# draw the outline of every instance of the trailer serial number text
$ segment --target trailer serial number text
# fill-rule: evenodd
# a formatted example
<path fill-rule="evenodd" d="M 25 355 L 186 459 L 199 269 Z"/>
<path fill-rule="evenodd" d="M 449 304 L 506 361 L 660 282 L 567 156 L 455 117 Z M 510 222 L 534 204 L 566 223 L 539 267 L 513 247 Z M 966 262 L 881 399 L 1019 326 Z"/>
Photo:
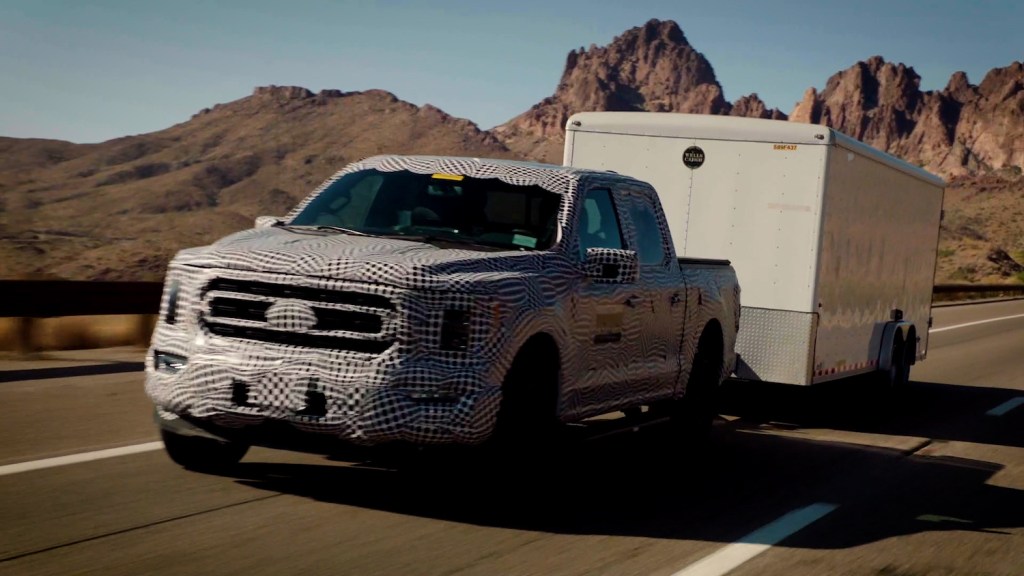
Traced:
<path fill-rule="evenodd" d="M 797 145 L 787 144 L 776 144 L 772 146 L 774 150 L 786 150 L 791 151 L 797 149 Z"/>

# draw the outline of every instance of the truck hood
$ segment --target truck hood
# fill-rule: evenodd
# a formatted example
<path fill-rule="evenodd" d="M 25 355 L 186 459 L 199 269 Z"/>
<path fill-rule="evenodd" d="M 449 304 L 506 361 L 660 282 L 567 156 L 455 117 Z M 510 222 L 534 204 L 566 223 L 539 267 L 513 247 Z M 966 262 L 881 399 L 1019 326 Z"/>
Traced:
<path fill-rule="evenodd" d="M 226 237 L 210 245 L 182 250 L 174 258 L 175 265 L 297 275 L 360 282 L 384 284 L 409 289 L 456 290 L 460 292 L 485 293 L 493 289 L 494 282 L 506 285 L 511 278 L 527 279 L 541 273 L 550 278 L 570 278 L 575 275 L 567 269 L 564 274 L 552 274 L 552 268 L 568 267 L 566 260 L 551 252 L 493 251 L 455 247 L 440 247 L 421 241 L 332 233 L 295 232 L 279 228 L 263 228 L 243 231 Z"/>

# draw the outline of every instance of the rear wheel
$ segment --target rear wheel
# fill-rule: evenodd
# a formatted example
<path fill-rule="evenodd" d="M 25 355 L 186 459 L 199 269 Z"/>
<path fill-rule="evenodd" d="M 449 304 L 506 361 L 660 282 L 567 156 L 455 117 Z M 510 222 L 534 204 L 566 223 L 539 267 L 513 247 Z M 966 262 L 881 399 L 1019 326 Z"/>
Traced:
<path fill-rule="evenodd" d="M 887 395 L 901 393 L 909 383 L 910 360 L 912 356 L 912 348 L 906 345 L 901 337 L 897 337 L 894 341 L 891 351 L 891 361 L 889 369 L 884 371 L 879 371 L 874 374 L 874 387 L 880 392 Z"/>
<path fill-rule="evenodd" d="M 718 413 L 718 396 L 722 365 L 722 349 L 721 336 L 715 325 L 706 328 L 700 337 L 685 395 L 675 403 L 669 415 L 674 438 L 683 442 L 685 449 L 700 451 L 705 447 L 710 438 L 714 420 Z"/>
<path fill-rule="evenodd" d="M 161 435 L 167 455 L 176 463 L 187 469 L 202 472 L 216 472 L 226 470 L 239 462 L 248 451 L 249 446 L 239 443 L 222 441 L 196 436 L 189 436 L 177 434 L 166 430 L 161 430 Z"/>
<path fill-rule="evenodd" d="M 897 335 L 892 345 L 890 366 L 885 370 L 880 370 L 868 375 L 869 394 L 861 395 L 858 412 L 871 423 L 877 424 L 894 416 L 904 408 L 909 388 L 909 380 L 910 364 L 914 351 L 912 344 L 906 344 L 901 335 Z"/>

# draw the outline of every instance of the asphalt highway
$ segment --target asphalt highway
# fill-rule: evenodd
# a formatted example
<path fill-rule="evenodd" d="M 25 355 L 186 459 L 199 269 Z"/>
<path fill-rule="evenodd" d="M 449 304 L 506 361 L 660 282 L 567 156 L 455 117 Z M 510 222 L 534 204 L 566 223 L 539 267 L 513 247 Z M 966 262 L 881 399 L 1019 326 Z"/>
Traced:
<path fill-rule="evenodd" d="M 200 474 L 179 469 L 160 449 L 140 373 L 143 350 L 130 348 L 52 353 L 34 359 L 0 358 L 0 574 L 169 574 L 720 575 L 1007 575 L 1024 575 L 1024 300 L 936 308 L 928 359 L 913 368 L 908 394 L 890 399 L 867 398 L 854 384 L 811 390 L 729 384 L 707 453 L 684 454 L 658 426 L 566 445 L 555 463 L 524 459 L 500 472 L 431 460 L 411 469 L 254 447 L 231 475 Z"/>

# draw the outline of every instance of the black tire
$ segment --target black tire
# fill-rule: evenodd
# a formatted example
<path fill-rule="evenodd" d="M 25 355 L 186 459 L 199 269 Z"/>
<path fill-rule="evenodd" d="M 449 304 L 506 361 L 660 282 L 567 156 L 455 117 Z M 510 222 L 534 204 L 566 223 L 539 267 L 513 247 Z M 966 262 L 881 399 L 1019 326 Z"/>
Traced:
<path fill-rule="evenodd" d="M 487 447 L 502 459 L 524 459 L 537 460 L 553 456 L 561 438 L 560 434 L 563 428 L 557 418 L 556 409 L 559 380 L 559 361 L 556 350 L 552 346 L 539 342 L 526 346 L 518 353 L 502 384 L 502 397 L 495 430 Z"/>
<path fill-rule="evenodd" d="M 223 442 L 203 437 L 179 435 L 165 430 L 161 430 L 161 436 L 165 450 L 172 461 L 187 469 L 202 472 L 220 472 L 228 470 L 242 459 L 249 450 L 249 445 L 232 442 Z"/>
<path fill-rule="evenodd" d="M 670 415 L 670 425 L 673 430 L 673 437 L 684 444 L 684 449 L 700 452 L 705 448 L 710 438 L 714 421 L 718 414 L 718 404 L 722 365 L 722 344 L 719 332 L 712 328 L 706 328 L 702 334 L 698 344 L 691 373 L 685 395 L 675 403 Z"/>
<path fill-rule="evenodd" d="M 863 424 L 871 426 L 880 426 L 898 415 L 906 406 L 909 390 L 909 375 L 910 367 L 908 359 L 908 352 L 901 337 L 897 337 L 891 350 L 891 364 L 887 370 L 880 370 L 867 375 L 869 394 L 859 394 L 857 401 L 851 403 Z"/>
<path fill-rule="evenodd" d="M 885 371 L 879 371 L 872 375 L 876 391 L 886 395 L 897 395 L 903 392 L 909 384 L 909 374 L 910 370 L 909 359 L 910 352 L 907 350 L 901 337 L 894 341 L 891 351 L 892 360 L 889 369 Z"/>

